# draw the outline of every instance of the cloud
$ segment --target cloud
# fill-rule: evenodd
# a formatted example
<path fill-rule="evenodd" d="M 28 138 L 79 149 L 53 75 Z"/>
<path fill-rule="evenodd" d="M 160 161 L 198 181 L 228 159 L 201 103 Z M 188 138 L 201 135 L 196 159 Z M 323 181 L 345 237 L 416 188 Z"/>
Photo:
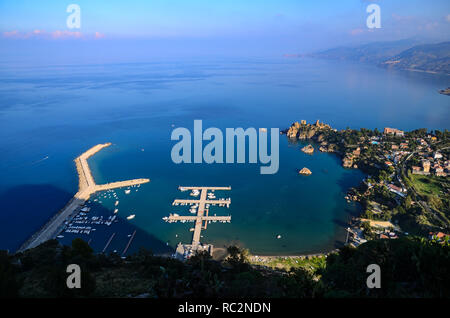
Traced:
<path fill-rule="evenodd" d="M 9 31 L 3 32 L 3 36 L 9 38 L 17 37 L 19 34 L 20 33 L 16 30 L 12 31 Z"/>
<path fill-rule="evenodd" d="M 36 29 L 30 32 L 21 32 L 16 30 L 10 31 L 6 31 L 2 34 L 4 38 L 19 39 L 51 39 L 55 40 L 74 39 L 101 39 L 105 37 L 104 33 L 96 32 L 93 34 L 85 34 L 81 32 L 77 31 L 60 30 L 56 30 L 51 32 L 47 32 L 43 30 Z"/>
<path fill-rule="evenodd" d="M 51 33 L 51 36 L 56 39 L 67 38 L 80 38 L 82 37 L 82 33 L 78 31 L 73 31 L 75 32 L 69 31 L 64 31 L 56 30 Z"/>
<path fill-rule="evenodd" d="M 99 32 L 95 32 L 95 37 L 96 39 L 100 39 L 105 37 L 105 35 Z"/>
<path fill-rule="evenodd" d="M 360 28 L 356 29 L 354 29 L 350 31 L 350 34 L 353 36 L 359 35 L 365 32 L 364 31 L 364 30 Z"/>

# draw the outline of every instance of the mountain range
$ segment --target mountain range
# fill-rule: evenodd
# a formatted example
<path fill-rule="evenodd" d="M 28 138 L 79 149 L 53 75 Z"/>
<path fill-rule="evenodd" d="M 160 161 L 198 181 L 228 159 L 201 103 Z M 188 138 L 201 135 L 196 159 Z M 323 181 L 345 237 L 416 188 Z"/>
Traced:
<path fill-rule="evenodd" d="M 450 42 L 445 42 L 433 44 L 424 44 L 412 39 L 387 42 L 375 42 L 353 47 L 338 47 L 310 54 L 308 56 L 319 58 L 343 60 L 363 62 L 374 64 L 384 67 L 398 69 L 444 74 L 450 75 Z"/>

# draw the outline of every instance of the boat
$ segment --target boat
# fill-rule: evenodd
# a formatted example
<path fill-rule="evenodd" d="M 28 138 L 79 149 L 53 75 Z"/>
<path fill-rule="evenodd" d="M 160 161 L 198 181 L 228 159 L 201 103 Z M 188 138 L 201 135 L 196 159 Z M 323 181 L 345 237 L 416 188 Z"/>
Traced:
<path fill-rule="evenodd" d="M 132 191 L 128 189 L 126 191 L 125 189 L 125 194 L 128 194 Z"/>
<path fill-rule="evenodd" d="M 199 190 L 195 189 L 189 194 L 192 196 L 198 196 L 200 194 Z"/>
<path fill-rule="evenodd" d="M 281 237 L 281 235 L 277 235 L 277 239 L 280 239 Z"/>
<path fill-rule="evenodd" d="M 128 220 L 134 219 L 135 218 L 135 214 L 132 214 L 128 216 L 127 219 Z"/>
<path fill-rule="evenodd" d="M 114 211 L 114 213 L 118 213 L 119 210 L 116 208 Z"/>
<path fill-rule="evenodd" d="M 119 203 L 118 199 L 115 203 L 115 205 L 116 207 Z"/>
<path fill-rule="evenodd" d="M 65 237 L 62 235 L 59 235 L 56 237 L 60 239 Z"/>

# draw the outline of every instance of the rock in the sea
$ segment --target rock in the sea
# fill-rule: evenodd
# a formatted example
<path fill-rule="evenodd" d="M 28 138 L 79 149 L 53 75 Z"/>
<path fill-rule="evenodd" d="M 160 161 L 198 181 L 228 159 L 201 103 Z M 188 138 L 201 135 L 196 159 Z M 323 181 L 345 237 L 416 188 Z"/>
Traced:
<path fill-rule="evenodd" d="M 302 168 L 299 172 L 299 174 L 306 175 L 310 175 L 313 173 L 307 168 L 306 167 Z"/>
<path fill-rule="evenodd" d="M 311 154 L 314 152 L 314 148 L 310 143 L 309 145 L 304 147 L 301 149 L 304 153 Z"/>

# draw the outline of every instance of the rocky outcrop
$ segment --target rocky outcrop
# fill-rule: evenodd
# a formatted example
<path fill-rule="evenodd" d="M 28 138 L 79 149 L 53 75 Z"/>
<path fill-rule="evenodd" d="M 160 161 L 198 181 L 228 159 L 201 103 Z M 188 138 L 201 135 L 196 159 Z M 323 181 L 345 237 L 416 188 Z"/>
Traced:
<path fill-rule="evenodd" d="M 309 154 L 313 154 L 314 150 L 314 148 L 310 143 L 309 145 L 302 148 L 301 150 L 305 153 Z"/>
<path fill-rule="evenodd" d="M 309 171 L 309 169 L 305 167 L 303 168 L 299 171 L 299 174 L 306 175 L 311 175 L 312 173 L 310 169 Z"/>
<path fill-rule="evenodd" d="M 317 135 L 321 142 L 324 138 L 323 134 L 318 135 L 318 133 L 322 131 L 328 129 L 332 129 L 328 124 L 320 123 L 318 119 L 315 124 L 307 124 L 306 120 L 301 120 L 301 122 L 294 122 L 288 130 L 287 129 L 286 135 L 290 138 L 306 139 L 310 139 Z"/>
<path fill-rule="evenodd" d="M 342 163 L 343 167 L 347 168 L 351 168 L 353 165 L 353 158 L 350 156 L 345 156 L 343 159 Z"/>

